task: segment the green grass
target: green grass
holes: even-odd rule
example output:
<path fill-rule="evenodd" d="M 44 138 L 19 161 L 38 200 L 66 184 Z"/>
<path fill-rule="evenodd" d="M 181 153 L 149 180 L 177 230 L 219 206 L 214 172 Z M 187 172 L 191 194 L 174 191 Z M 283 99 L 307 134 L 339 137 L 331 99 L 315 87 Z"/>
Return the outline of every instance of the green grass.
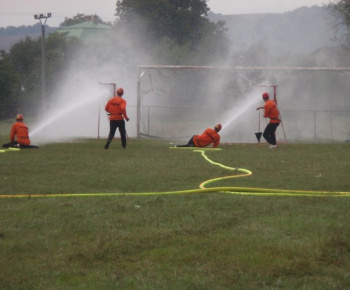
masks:
<path fill-rule="evenodd" d="M 350 218 L 350 197 L 264 196 L 246 196 L 223 193 L 199 193 L 180 195 L 19 198 L 0 198 L 0 289 L 7 289 L 346 289 L 350 288 L 350 228 L 347 223 Z M 39 149 L 0 153 L 0 194 L 139 193 L 195 189 L 205 180 L 232 174 L 230 172 L 207 162 L 200 154 L 187 150 L 171 150 L 167 141 L 141 140 L 129 139 L 127 150 L 122 150 L 119 139 L 114 141 L 109 150 L 104 150 L 104 140 L 85 140 L 64 144 L 46 145 Z M 223 151 L 207 152 L 209 159 L 227 166 L 246 168 L 253 172 L 252 176 L 228 180 L 212 184 L 212 186 L 236 186 L 301 190 L 350 191 L 350 144 L 283 144 L 276 150 L 268 150 L 266 146 L 253 144 L 222 145 Z M 7 142 L 6 135 L 0 141 Z"/>
<path fill-rule="evenodd" d="M 130 139 L 127 150 L 122 150 L 119 139 L 113 142 L 110 150 L 104 150 L 104 140 L 98 140 L 78 141 L 66 144 L 51 144 L 37 150 L 22 150 L 18 152 L 1 153 L 1 183 L 0 194 L 100 193 L 124 192 L 122 193 L 197 189 L 200 183 L 206 180 L 232 174 L 232 172 L 210 164 L 199 153 L 195 153 L 190 150 L 170 150 L 168 142 L 147 140 L 142 141 Z M 350 169 L 350 144 L 344 144 L 301 144 L 283 144 L 276 150 L 267 149 L 265 145 L 249 144 L 239 144 L 235 145 L 224 145 L 222 151 L 211 151 L 206 153 L 210 159 L 223 165 L 248 169 L 253 172 L 253 176 L 239 179 L 231 179 L 212 184 L 212 186 L 240 186 L 299 190 L 349 191 L 350 185 L 349 175 Z"/>

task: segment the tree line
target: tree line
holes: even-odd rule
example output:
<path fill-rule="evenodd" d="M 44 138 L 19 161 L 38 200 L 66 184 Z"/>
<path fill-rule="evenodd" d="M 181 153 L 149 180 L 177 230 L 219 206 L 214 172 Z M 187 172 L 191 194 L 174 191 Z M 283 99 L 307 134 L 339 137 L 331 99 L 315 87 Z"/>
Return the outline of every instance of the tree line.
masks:
<path fill-rule="evenodd" d="M 337 1 L 331 1 L 327 6 L 330 11 L 338 20 L 339 21 L 335 24 L 338 29 L 342 29 L 343 27 L 347 28 L 343 38 L 339 40 L 342 43 L 348 48 L 350 48 L 350 0 L 339 0 Z"/>
<path fill-rule="evenodd" d="M 112 49 L 102 51 L 102 44 L 96 41 L 87 43 L 78 38 L 67 38 L 62 33 L 54 32 L 47 35 L 45 44 L 46 58 L 46 79 L 47 95 L 51 94 L 61 76 L 74 62 L 81 55 L 82 51 L 86 51 L 93 56 L 84 61 L 83 66 L 92 67 L 91 60 L 95 63 L 104 63 L 112 59 L 122 63 L 126 59 L 130 62 L 134 61 L 135 68 L 138 64 L 151 61 L 156 64 L 167 64 L 178 65 L 183 64 L 204 65 L 215 64 L 217 58 L 228 51 L 228 41 L 225 36 L 224 22 L 212 23 L 206 17 L 209 9 L 205 0 L 174 1 L 170 0 L 158 1 L 125 0 L 116 2 L 116 8 L 115 13 L 116 19 L 114 23 L 108 23 L 111 27 L 111 37 L 105 40 Z M 11 117 L 19 106 L 27 106 L 40 103 L 41 81 L 41 38 L 27 37 L 13 45 L 8 52 L 0 50 L 0 104 L 0 119 Z M 90 20 L 100 23 L 104 22 L 96 15 L 90 15 L 78 14 L 72 18 L 67 19 L 59 26 L 64 27 Z M 142 48 L 135 59 L 136 51 L 128 48 Z"/>
<path fill-rule="evenodd" d="M 13 35 L 21 35 L 36 34 L 40 34 L 41 32 L 41 24 L 39 23 L 34 24 L 36 25 L 29 25 L 27 26 L 23 25 L 18 27 L 12 26 L 4 27 L 0 27 L 0 36 Z M 56 29 L 57 28 L 47 26 L 46 28 L 46 32 L 49 33 L 53 33 Z"/>
<path fill-rule="evenodd" d="M 215 23 L 209 21 L 207 17 L 210 10 L 206 0 L 151 0 L 147 1 L 135 0 L 117 0 L 115 14 L 116 18 L 114 23 L 104 23 L 99 16 L 78 14 L 72 18 L 68 18 L 59 26 L 64 27 L 90 20 L 100 23 L 109 24 L 111 28 L 111 36 L 107 39 L 109 49 L 106 49 L 106 44 L 98 41 L 87 43 L 78 38 L 68 38 L 56 31 L 46 37 L 46 79 L 47 95 L 52 93 L 61 76 L 66 72 L 69 67 L 75 64 L 83 52 L 87 52 L 91 56 L 83 61 L 80 65 L 87 68 L 93 67 L 95 63 L 106 63 L 112 60 L 121 65 L 127 60 L 129 64 L 135 66 L 146 63 L 161 65 L 223 65 L 222 60 L 228 58 L 230 43 L 225 34 L 227 30 L 223 21 Z M 0 50 L 0 105 L 0 119 L 12 117 L 20 106 L 32 106 L 40 103 L 41 75 L 41 39 L 26 38 L 13 45 L 8 52 Z M 342 24 L 350 29 L 350 0 L 342 0 L 329 5 L 329 9 L 338 16 Z"/>

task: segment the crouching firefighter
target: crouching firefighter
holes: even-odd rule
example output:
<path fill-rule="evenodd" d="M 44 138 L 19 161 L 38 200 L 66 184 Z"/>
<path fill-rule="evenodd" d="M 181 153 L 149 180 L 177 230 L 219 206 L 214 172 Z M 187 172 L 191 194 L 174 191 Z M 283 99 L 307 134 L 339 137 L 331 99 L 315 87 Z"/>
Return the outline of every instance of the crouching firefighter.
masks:
<path fill-rule="evenodd" d="M 222 124 L 218 124 L 214 126 L 214 129 L 210 128 L 208 128 L 200 135 L 195 135 L 189 140 L 187 144 L 183 145 L 176 145 L 172 147 L 205 147 L 213 143 L 212 147 L 214 148 L 218 147 L 218 146 L 220 142 L 220 135 L 218 134 L 222 128 Z"/>
<path fill-rule="evenodd" d="M 29 131 L 27 126 L 23 121 L 23 115 L 19 113 L 16 117 L 16 122 L 12 125 L 10 135 L 10 142 L 2 145 L 3 148 L 39 148 L 38 146 L 32 145 L 30 140 L 28 131 Z"/>

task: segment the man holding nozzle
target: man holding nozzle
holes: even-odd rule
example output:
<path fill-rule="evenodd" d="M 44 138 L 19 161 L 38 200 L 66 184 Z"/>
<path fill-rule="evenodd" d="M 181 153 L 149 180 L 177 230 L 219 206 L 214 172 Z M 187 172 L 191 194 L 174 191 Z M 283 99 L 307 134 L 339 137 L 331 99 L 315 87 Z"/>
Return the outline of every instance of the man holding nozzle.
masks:
<path fill-rule="evenodd" d="M 115 135 L 116 129 L 119 128 L 120 135 L 121 139 L 122 147 L 124 150 L 126 147 L 126 134 L 125 123 L 124 119 L 129 122 L 129 119 L 127 115 L 126 110 L 127 103 L 122 97 L 124 93 L 123 88 L 118 88 L 114 97 L 109 100 L 105 107 L 106 112 L 108 112 L 110 123 L 110 129 L 106 145 L 105 144 L 105 149 L 108 149 Z"/>

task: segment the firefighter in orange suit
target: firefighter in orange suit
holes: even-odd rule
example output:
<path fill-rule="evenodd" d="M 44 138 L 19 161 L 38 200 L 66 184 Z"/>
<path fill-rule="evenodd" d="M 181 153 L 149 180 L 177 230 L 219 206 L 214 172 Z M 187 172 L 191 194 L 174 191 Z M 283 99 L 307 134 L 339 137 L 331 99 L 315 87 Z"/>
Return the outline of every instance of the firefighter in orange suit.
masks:
<path fill-rule="evenodd" d="M 123 88 L 118 88 L 114 97 L 109 100 L 105 107 L 106 113 L 107 111 L 109 115 L 110 125 L 110 129 L 106 145 L 105 144 L 105 149 L 108 149 L 110 144 L 113 139 L 115 135 L 116 129 L 119 128 L 121 139 L 122 146 L 125 150 L 126 146 L 126 136 L 125 123 L 124 119 L 129 122 L 129 119 L 127 115 L 126 110 L 127 103 L 122 97 L 124 93 Z"/>
<path fill-rule="evenodd" d="M 258 107 L 257 110 L 264 109 L 264 118 L 269 118 L 270 120 L 269 124 L 266 127 L 263 133 L 263 136 L 270 145 L 269 148 L 277 148 L 276 138 L 275 133 L 280 123 L 279 114 L 279 112 L 275 102 L 269 99 L 269 94 L 266 92 L 262 94 L 263 101 L 264 99 L 265 103 L 266 104 L 262 107 Z"/>
<path fill-rule="evenodd" d="M 18 148 L 39 148 L 38 146 L 32 145 L 31 146 L 30 142 L 27 125 L 23 122 L 23 115 L 19 114 L 16 117 L 16 121 L 12 126 L 10 134 L 10 142 L 2 145 L 3 148 L 15 147 Z M 17 140 L 14 139 L 17 137 Z"/>
<path fill-rule="evenodd" d="M 219 146 L 220 140 L 220 136 L 218 133 L 221 129 L 222 128 L 221 124 L 217 124 L 214 128 L 215 129 L 209 128 L 208 128 L 200 135 L 194 135 L 189 141 L 186 145 L 176 145 L 173 147 L 205 147 L 211 144 L 213 144 L 214 149 L 215 148 Z"/>

